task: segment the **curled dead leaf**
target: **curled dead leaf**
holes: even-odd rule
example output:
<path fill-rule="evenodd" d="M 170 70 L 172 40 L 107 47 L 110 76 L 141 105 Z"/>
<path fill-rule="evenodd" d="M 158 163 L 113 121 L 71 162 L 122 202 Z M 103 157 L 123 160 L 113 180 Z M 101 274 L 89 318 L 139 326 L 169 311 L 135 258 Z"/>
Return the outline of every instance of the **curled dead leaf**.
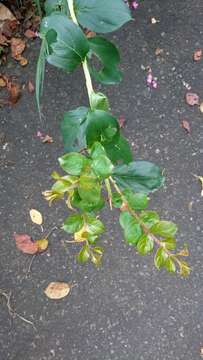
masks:
<path fill-rule="evenodd" d="M 191 106 L 198 105 L 199 103 L 199 97 L 196 93 L 192 93 L 188 92 L 187 94 L 186 92 L 185 100 L 186 98 L 186 103 Z"/>
<path fill-rule="evenodd" d="M 12 39 L 11 37 L 11 49 L 12 57 L 17 60 L 19 60 L 21 56 L 20 56 L 23 52 L 25 50 L 26 44 L 25 46 L 25 41 L 24 41 L 20 38 L 13 37 Z"/>
<path fill-rule="evenodd" d="M 30 213 L 30 217 L 32 222 L 38 225 L 42 225 L 43 221 L 43 219 L 42 215 L 39 211 L 35 209 L 31 209 L 29 213 Z"/>
<path fill-rule="evenodd" d="M 182 120 L 181 125 L 181 127 L 185 130 L 186 130 L 187 133 L 191 133 L 191 130 L 189 122 L 186 120 Z"/>
<path fill-rule="evenodd" d="M 49 299 L 54 299 L 56 300 L 61 299 L 67 296 L 70 292 L 72 286 L 70 284 L 63 282 L 51 282 L 47 287 L 44 292 Z"/>
<path fill-rule="evenodd" d="M 7 88 L 9 93 L 8 102 L 8 104 L 13 105 L 15 105 L 18 101 L 21 96 L 21 88 L 19 84 L 11 82 L 8 82 L 7 84 Z"/>
<path fill-rule="evenodd" d="M 202 49 L 199 49 L 195 50 L 195 51 L 193 55 L 193 60 L 196 61 L 200 61 L 202 57 Z"/>
<path fill-rule="evenodd" d="M 37 246 L 36 242 L 33 242 L 30 236 L 26 234 L 16 234 L 15 232 L 14 237 L 16 244 L 17 248 L 22 252 L 26 254 L 32 254 L 32 255 L 37 253 L 38 251 L 38 244 Z"/>
<path fill-rule="evenodd" d="M 36 32 L 30 29 L 27 29 L 24 34 L 28 39 L 33 39 L 37 37 Z"/>

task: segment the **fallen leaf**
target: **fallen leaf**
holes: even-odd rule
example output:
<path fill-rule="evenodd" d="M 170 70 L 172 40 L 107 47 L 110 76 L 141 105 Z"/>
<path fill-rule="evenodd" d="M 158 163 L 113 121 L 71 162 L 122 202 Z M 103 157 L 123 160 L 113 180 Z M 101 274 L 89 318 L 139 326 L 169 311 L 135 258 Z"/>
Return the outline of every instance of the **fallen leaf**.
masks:
<path fill-rule="evenodd" d="M 9 82 L 8 81 L 7 87 L 9 94 L 8 100 L 8 104 L 12 105 L 16 104 L 19 99 L 21 96 L 21 89 L 20 85 L 15 83 Z"/>
<path fill-rule="evenodd" d="M 48 241 L 45 237 L 45 239 L 36 240 L 35 243 L 37 244 L 38 250 L 39 253 L 43 252 L 47 249 L 48 245 Z"/>
<path fill-rule="evenodd" d="M 43 219 L 42 215 L 39 211 L 35 209 L 31 209 L 30 212 L 30 217 L 33 223 L 37 224 L 38 225 L 42 225 L 43 221 Z"/>
<path fill-rule="evenodd" d="M 0 75 L 0 87 L 6 87 L 7 83 L 6 81 L 2 75 Z"/>
<path fill-rule="evenodd" d="M 151 23 L 151 24 L 155 24 L 161 22 L 158 20 L 154 17 L 153 17 L 150 19 Z"/>
<path fill-rule="evenodd" d="M 53 299 L 61 299 L 65 297 L 69 294 L 71 287 L 71 285 L 67 283 L 63 282 L 51 282 L 47 287 L 44 292 L 48 298 Z"/>
<path fill-rule="evenodd" d="M 5 46 L 9 45 L 8 44 L 8 40 L 2 33 L 1 31 L 0 33 L 0 45 Z"/>
<path fill-rule="evenodd" d="M 200 110 L 203 114 L 203 102 L 201 102 L 200 106 Z"/>
<path fill-rule="evenodd" d="M 196 61 L 200 61 L 202 57 L 202 50 L 201 49 L 197 49 L 197 51 L 196 49 L 193 55 L 193 60 Z"/>
<path fill-rule="evenodd" d="M 28 83 L 28 89 L 29 93 L 33 93 L 35 90 L 35 88 L 32 82 L 29 80 Z"/>
<path fill-rule="evenodd" d="M 194 175 L 194 177 L 198 179 L 201 183 L 202 188 L 201 193 L 202 198 L 203 196 L 203 176 Z"/>
<path fill-rule="evenodd" d="M 182 128 L 186 130 L 187 133 L 191 133 L 191 130 L 189 122 L 186 120 L 182 120 L 181 125 Z"/>
<path fill-rule="evenodd" d="M 36 32 L 30 29 L 27 29 L 24 34 L 28 39 L 33 39 L 37 37 L 37 36 Z"/>
<path fill-rule="evenodd" d="M 28 60 L 24 57 L 20 56 L 19 61 L 21 66 L 26 66 L 28 64 Z"/>
<path fill-rule="evenodd" d="M 126 120 L 124 116 L 120 116 L 118 120 L 120 128 L 124 128 L 126 124 Z"/>
<path fill-rule="evenodd" d="M 185 96 L 186 102 L 187 104 L 191 106 L 198 105 L 199 103 L 199 97 L 196 93 L 192 93 L 188 92 L 187 94 L 186 92 L 186 98 Z"/>
<path fill-rule="evenodd" d="M 53 143 L 53 138 L 51 136 L 47 135 L 45 135 L 42 140 L 43 143 Z"/>
<path fill-rule="evenodd" d="M 37 246 L 36 242 L 33 242 L 30 236 L 26 234 L 16 234 L 15 232 L 14 237 L 16 244 L 17 248 L 21 251 L 26 254 L 36 254 L 38 251 L 38 244 Z"/>
<path fill-rule="evenodd" d="M 16 20 L 15 16 L 12 13 L 6 6 L 1 3 L 0 6 L 0 21 L 2 21 L 2 22 L 6 20 Z"/>
<path fill-rule="evenodd" d="M 163 54 L 163 49 L 162 49 L 158 47 L 157 49 L 156 47 L 155 54 L 157 56 L 161 56 L 159 55 Z"/>
<path fill-rule="evenodd" d="M 12 57 L 17 60 L 18 60 L 20 55 L 22 54 L 25 49 L 25 43 L 22 39 L 13 37 L 12 39 L 11 37 L 11 47 Z"/>

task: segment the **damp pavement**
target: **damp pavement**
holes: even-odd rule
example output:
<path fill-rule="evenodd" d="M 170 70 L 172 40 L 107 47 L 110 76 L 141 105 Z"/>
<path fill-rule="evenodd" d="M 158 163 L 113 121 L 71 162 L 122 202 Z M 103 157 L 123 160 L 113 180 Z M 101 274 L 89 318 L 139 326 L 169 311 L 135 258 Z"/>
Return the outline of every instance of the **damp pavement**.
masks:
<path fill-rule="evenodd" d="M 0 131 L 6 138 L 1 142 L 0 163 L 0 288 L 11 295 L 11 303 L 17 312 L 34 323 L 36 330 L 19 318 L 10 316 L 4 299 L 0 298 L 0 360 L 201 360 L 200 352 L 203 345 L 203 299 L 202 252 L 203 248 L 202 225 L 203 200 L 200 195 L 201 186 L 192 174 L 203 175 L 202 157 L 203 149 L 202 129 L 203 115 L 197 107 L 189 107 L 185 102 L 186 87 L 199 94 L 203 101 L 203 61 L 193 62 L 193 52 L 198 48 L 203 48 L 203 7 L 202 0 L 187 1 L 145 0 L 135 13 L 135 20 L 110 36 L 119 46 L 121 53 L 121 67 L 124 72 L 124 80 L 120 85 L 108 88 L 96 87 L 109 95 L 113 113 L 126 118 L 127 123 L 124 131 L 133 147 L 135 158 L 153 161 L 165 169 L 166 183 L 162 189 L 151 196 L 151 208 L 157 209 L 164 218 L 173 220 L 179 224 L 178 244 L 188 243 L 190 251 L 190 263 L 193 270 L 190 277 L 184 280 L 154 268 L 152 256 L 141 257 L 130 247 L 125 244 L 118 223 L 118 213 L 107 210 L 101 214 L 107 228 L 102 241 L 105 251 L 102 268 L 96 269 L 91 265 L 80 266 L 75 262 L 76 247 L 65 243 L 67 234 L 55 232 L 51 237 L 49 249 L 34 260 L 30 276 L 26 278 L 30 257 L 17 251 L 13 238 L 13 232 L 31 234 L 35 239 L 42 236 L 40 228 L 32 224 L 29 217 L 29 210 L 36 207 L 44 216 L 45 233 L 56 224 L 60 224 L 67 213 L 63 203 L 55 203 L 50 209 L 40 194 L 52 184 L 50 173 L 58 168 L 57 159 L 63 152 L 59 129 L 59 124 L 63 111 L 87 104 L 82 73 L 79 69 L 72 75 L 67 75 L 51 67 L 47 67 L 44 96 L 42 100 L 43 120 L 39 120 L 33 94 L 24 89 L 22 98 L 15 107 L 0 108 Z M 38 42 L 31 42 L 26 54 L 30 60 L 28 66 L 23 68 L 11 61 L 8 68 L 2 68 L 2 73 L 10 72 L 23 84 L 29 80 L 34 81 L 36 60 L 39 46 Z M 69 296 L 59 301 L 48 300 L 43 291 L 51 281 L 64 281 L 76 284 Z M 151 90 L 146 86 L 146 73 L 143 68 L 151 66 L 154 76 L 158 78 L 158 88 Z M 54 144 L 42 144 L 36 134 L 39 129 L 54 138 Z M 181 126 L 182 119 L 187 119 L 191 128 L 191 134 L 187 134 Z M 161 56 L 154 55 L 157 48 L 164 49 Z M 159 20 L 155 25 L 150 22 L 152 16 Z"/>

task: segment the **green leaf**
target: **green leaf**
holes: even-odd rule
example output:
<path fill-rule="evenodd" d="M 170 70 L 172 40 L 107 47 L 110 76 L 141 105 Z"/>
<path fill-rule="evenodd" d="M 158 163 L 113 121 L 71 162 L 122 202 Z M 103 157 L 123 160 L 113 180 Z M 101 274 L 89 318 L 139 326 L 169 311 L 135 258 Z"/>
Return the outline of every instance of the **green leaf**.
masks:
<path fill-rule="evenodd" d="M 46 0 L 44 4 L 45 12 L 47 16 L 54 12 L 61 12 L 65 14 L 69 15 L 69 11 L 67 3 L 67 0 Z"/>
<path fill-rule="evenodd" d="M 57 192 L 60 193 L 64 193 L 68 191 L 69 191 L 70 187 L 72 186 L 73 182 L 77 181 L 77 177 L 69 176 L 68 175 L 63 177 L 56 181 L 52 187 L 52 190 Z"/>
<path fill-rule="evenodd" d="M 121 27 L 125 23 L 131 20 L 131 15 L 129 9 L 123 0 L 104 0 L 100 1 L 96 0 L 74 0 L 75 6 L 76 16 L 79 22 L 83 27 L 99 33 L 106 33 L 111 32 Z"/>
<path fill-rule="evenodd" d="M 176 225 L 172 222 L 168 221 L 160 221 L 154 225 L 151 229 L 151 231 L 153 234 L 157 234 L 163 237 L 173 237 L 176 233 L 178 229 Z"/>
<path fill-rule="evenodd" d="M 82 248 L 77 256 L 77 260 L 81 263 L 85 263 L 89 260 L 90 256 L 90 250 L 88 246 L 86 245 L 84 245 L 83 248 Z"/>
<path fill-rule="evenodd" d="M 58 159 L 59 161 L 59 163 L 62 169 L 72 175 L 80 175 L 80 174 L 87 163 L 87 159 L 82 155 L 78 153 L 73 153 L 66 154 Z"/>
<path fill-rule="evenodd" d="M 110 106 L 109 103 L 108 98 L 103 93 L 99 92 L 98 93 L 92 92 L 90 101 L 91 109 L 94 110 L 100 110 L 109 111 Z"/>
<path fill-rule="evenodd" d="M 135 245 L 139 242 L 138 241 L 142 235 L 142 230 L 140 226 L 137 222 L 136 220 L 129 212 L 125 211 L 126 212 L 121 212 L 119 220 L 121 226 L 124 230 L 124 236 L 127 242 L 132 245 Z"/>
<path fill-rule="evenodd" d="M 152 240 L 151 237 L 147 235 L 143 235 L 140 240 L 139 240 L 137 245 L 137 249 L 139 253 L 139 254 L 144 255 L 148 254 L 149 253 L 153 250 L 154 244 L 153 238 Z"/>
<path fill-rule="evenodd" d="M 67 218 L 64 221 L 64 223 L 62 227 L 64 231 L 66 231 L 68 233 L 73 233 L 77 232 L 83 227 L 84 221 L 82 215 L 78 214 L 74 214 L 72 215 L 71 215 Z"/>
<path fill-rule="evenodd" d="M 90 203 L 96 204 L 100 201 L 101 197 L 101 186 L 97 179 L 91 175 L 82 175 L 80 178 L 78 187 L 78 191 L 79 195 L 81 198 L 83 200 Z"/>
<path fill-rule="evenodd" d="M 122 80 L 122 76 L 120 70 L 118 69 L 118 65 L 120 61 L 120 56 L 118 51 L 114 44 L 110 42 L 107 39 L 97 36 L 88 39 L 91 52 L 101 61 L 102 65 L 102 70 L 98 71 L 89 64 L 89 69 L 92 76 L 98 81 L 103 84 L 108 85 L 114 84 L 119 82 Z"/>
<path fill-rule="evenodd" d="M 72 206 L 80 209 L 85 212 L 97 211 L 102 209 L 104 207 L 105 203 L 104 199 L 101 196 L 97 202 L 91 202 L 87 199 L 88 200 L 83 200 L 80 196 L 78 192 L 78 189 L 75 189 L 71 201 Z"/>
<path fill-rule="evenodd" d="M 170 250 L 175 250 L 176 248 L 176 240 L 173 238 L 166 238 L 165 240 L 161 241 L 162 246 L 167 249 Z"/>
<path fill-rule="evenodd" d="M 88 123 L 86 131 L 86 139 L 88 147 L 90 147 L 97 141 L 104 145 L 107 143 L 115 141 L 119 138 L 119 125 L 116 119 L 110 114 L 104 111 L 100 110 L 96 110 L 88 113 Z"/>
<path fill-rule="evenodd" d="M 88 108 L 84 107 L 80 107 L 76 109 L 68 112 L 64 112 L 64 117 L 62 122 L 61 123 L 61 132 L 63 140 L 65 151 L 69 152 L 74 151 L 79 151 L 87 147 L 86 142 L 85 135 L 86 131 L 87 123 L 86 119 L 88 111 Z"/>
<path fill-rule="evenodd" d="M 112 203 L 115 208 L 120 208 L 123 202 L 121 196 L 121 195 L 116 192 L 113 192 L 112 195 Z"/>
<path fill-rule="evenodd" d="M 49 46 L 49 53 L 50 53 L 47 57 L 47 61 L 51 64 L 55 66 L 63 69 L 68 72 L 72 72 L 78 65 L 82 63 L 89 50 L 89 44 L 86 38 L 81 29 L 70 20 L 68 19 L 66 15 L 57 13 L 53 13 L 42 20 L 40 30 L 42 36 L 46 36 Z M 51 38 L 48 37 L 51 33 Z"/>
<path fill-rule="evenodd" d="M 170 257 L 168 257 L 165 262 L 164 265 L 164 266 L 168 272 L 170 272 L 175 273 L 176 271 L 176 266 L 174 260 Z"/>
<path fill-rule="evenodd" d="M 119 186 L 123 189 L 128 188 L 135 192 L 142 192 L 147 193 L 152 192 L 158 189 L 164 182 L 164 178 L 161 174 L 159 167 L 152 163 L 147 161 L 136 161 L 130 163 L 127 165 L 120 165 L 115 167 L 113 177 Z"/>
<path fill-rule="evenodd" d="M 120 136 L 116 142 L 108 144 L 105 144 L 105 149 L 106 151 L 108 156 L 114 164 L 121 162 L 126 164 L 130 163 L 133 159 L 131 148 L 127 140 L 121 134 Z"/>
<path fill-rule="evenodd" d="M 140 215 L 140 219 L 144 224 L 146 226 L 150 229 L 152 226 L 158 222 L 159 222 L 160 219 L 158 213 L 155 211 L 142 211 Z"/>
<path fill-rule="evenodd" d="M 112 172 L 114 167 L 110 160 L 109 160 L 107 156 L 103 155 L 101 155 L 94 159 L 92 163 L 92 168 L 97 176 L 98 176 L 103 179 L 107 178 L 107 177 L 111 176 Z"/>
<path fill-rule="evenodd" d="M 159 247 L 154 258 L 154 263 L 157 269 L 159 269 L 164 266 L 165 262 L 168 257 L 168 255 L 164 250 L 162 247 Z"/>
<path fill-rule="evenodd" d="M 106 152 L 104 148 L 99 142 L 95 142 L 91 148 L 90 151 L 90 155 L 92 159 L 96 159 L 100 156 L 104 156 L 102 155 L 106 156 Z"/>
<path fill-rule="evenodd" d="M 85 221 L 87 228 L 88 233 L 95 236 L 95 235 L 99 235 L 103 233 L 105 230 L 104 224 L 98 219 L 94 216 L 92 215 L 88 215 L 85 220 Z"/>
<path fill-rule="evenodd" d="M 128 203 L 133 210 L 141 210 L 145 209 L 148 205 L 148 203 L 149 201 L 146 193 L 134 193 L 130 190 L 128 189 L 123 191 L 124 195 L 128 202 Z"/>
<path fill-rule="evenodd" d="M 46 59 L 48 51 L 48 47 L 46 38 L 45 37 L 42 41 L 41 45 L 38 59 L 37 64 L 36 74 L 35 85 L 35 89 L 37 106 L 39 113 L 41 113 L 40 108 L 40 99 L 42 95 L 43 91 L 44 77 L 45 71 L 45 67 Z"/>

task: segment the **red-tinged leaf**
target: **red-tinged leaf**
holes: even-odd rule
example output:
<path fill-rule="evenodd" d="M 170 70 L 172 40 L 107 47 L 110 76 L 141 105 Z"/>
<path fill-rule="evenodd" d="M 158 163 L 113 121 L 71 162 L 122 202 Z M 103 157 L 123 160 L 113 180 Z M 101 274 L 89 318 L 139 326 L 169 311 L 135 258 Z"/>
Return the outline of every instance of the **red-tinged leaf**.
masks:
<path fill-rule="evenodd" d="M 33 242 L 30 236 L 26 234 L 16 234 L 15 232 L 14 237 L 16 244 L 17 248 L 22 252 L 26 254 L 36 254 L 38 251 L 38 246 L 36 242 Z"/>
<path fill-rule="evenodd" d="M 118 120 L 120 128 L 124 128 L 126 124 L 126 120 L 124 116 L 120 116 Z"/>
<path fill-rule="evenodd" d="M 186 103 L 191 106 L 198 105 L 199 103 L 199 97 L 196 93 L 192 93 L 188 92 L 187 94 L 186 92 Z"/>
<path fill-rule="evenodd" d="M 33 93 L 35 90 L 35 88 L 32 82 L 29 80 L 28 83 L 28 89 L 29 93 Z"/>
<path fill-rule="evenodd" d="M 186 130 L 187 133 L 191 133 L 191 130 L 189 122 L 186 120 L 182 120 L 181 125 L 182 128 Z"/>
<path fill-rule="evenodd" d="M 200 61 L 202 58 L 202 49 L 199 49 L 195 50 L 195 51 L 193 55 L 193 60 L 196 61 Z"/>
<path fill-rule="evenodd" d="M 30 29 L 27 29 L 24 34 L 28 39 L 33 39 L 37 37 L 36 32 Z"/>

